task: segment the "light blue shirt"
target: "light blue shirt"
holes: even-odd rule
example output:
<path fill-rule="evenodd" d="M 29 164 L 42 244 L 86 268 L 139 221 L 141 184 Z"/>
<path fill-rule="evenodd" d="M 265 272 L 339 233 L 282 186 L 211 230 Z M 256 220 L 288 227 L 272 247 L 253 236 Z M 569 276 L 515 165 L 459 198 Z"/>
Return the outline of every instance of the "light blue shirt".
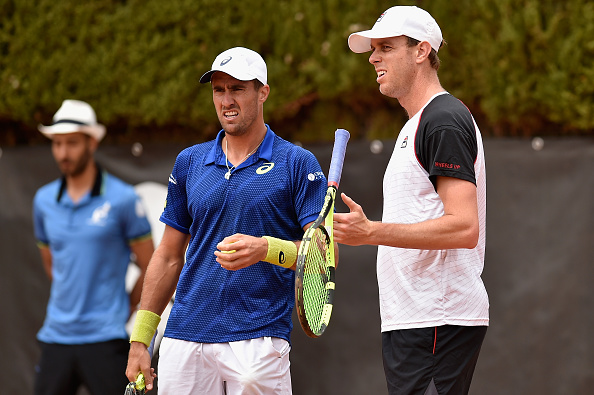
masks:
<path fill-rule="evenodd" d="M 52 285 L 44 323 L 37 337 L 41 342 L 63 344 L 84 344 L 127 338 L 125 327 L 129 313 L 129 298 L 125 289 L 125 278 L 131 251 L 129 245 L 134 240 L 150 236 L 150 226 L 143 207 L 132 186 L 105 172 L 99 171 L 93 190 L 75 204 L 66 193 L 65 181 L 58 179 L 40 188 L 35 195 L 33 207 L 34 231 L 39 243 L 49 246 L 52 257 Z"/>

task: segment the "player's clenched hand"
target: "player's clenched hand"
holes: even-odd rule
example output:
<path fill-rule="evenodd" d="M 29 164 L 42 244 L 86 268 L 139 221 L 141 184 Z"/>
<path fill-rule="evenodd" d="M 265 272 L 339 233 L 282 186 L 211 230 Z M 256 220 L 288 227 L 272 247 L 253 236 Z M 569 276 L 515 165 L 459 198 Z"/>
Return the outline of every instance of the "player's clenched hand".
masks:
<path fill-rule="evenodd" d="M 214 253 L 216 257 L 216 261 L 224 268 L 228 270 L 238 270 L 256 263 L 266 258 L 268 247 L 268 243 L 266 239 L 242 234 L 235 234 L 225 238 L 217 245 L 217 249 Z"/>
<path fill-rule="evenodd" d="M 154 368 L 151 368 L 151 358 L 145 344 L 134 341 L 130 343 L 128 362 L 126 370 L 126 375 L 130 382 L 135 382 L 139 372 L 142 372 L 145 378 L 146 391 L 153 389 L 153 382 L 155 377 L 157 376 L 154 372 Z"/>
<path fill-rule="evenodd" d="M 355 246 L 365 244 L 371 232 L 371 221 L 369 221 L 362 209 L 362 207 L 349 197 L 342 192 L 341 198 L 350 210 L 350 213 L 338 213 L 334 214 L 334 238 L 335 242 L 343 244 Z"/>

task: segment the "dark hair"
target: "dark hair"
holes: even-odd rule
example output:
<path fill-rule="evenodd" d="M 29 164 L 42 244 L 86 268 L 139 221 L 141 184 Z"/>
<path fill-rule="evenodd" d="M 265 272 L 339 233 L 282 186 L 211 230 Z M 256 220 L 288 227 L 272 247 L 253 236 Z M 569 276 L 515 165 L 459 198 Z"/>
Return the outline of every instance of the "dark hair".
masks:
<path fill-rule="evenodd" d="M 261 80 L 255 79 L 251 81 L 253 81 L 255 90 L 257 91 L 265 85 L 260 81 Z"/>
<path fill-rule="evenodd" d="M 439 69 L 441 62 L 439 58 L 435 49 L 431 48 L 431 51 L 428 58 L 429 58 L 430 63 L 431 67 L 435 69 L 436 71 Z M 413 47 L 419 44 L 421 42 L 420 41 L 407 36 L 407 46 L 409 47 Z M 444 42 L 443 40 L 440 44 L 440 49 L 442 45 L 443 47 Z"/>

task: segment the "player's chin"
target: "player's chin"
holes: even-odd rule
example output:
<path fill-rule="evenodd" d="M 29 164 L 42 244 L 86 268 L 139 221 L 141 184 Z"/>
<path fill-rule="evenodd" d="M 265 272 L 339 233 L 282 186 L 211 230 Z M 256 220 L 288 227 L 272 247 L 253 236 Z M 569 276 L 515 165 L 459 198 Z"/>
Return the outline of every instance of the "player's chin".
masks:
<path fill-rule="evenodd" d="M 226 133 L 232 136 L 239 136 L 243 134 L 244 130 L 244 129 L 240 124 L 236 123 L 222 123 L 222 126 Z"/>
<path fill-rule="evenodd" d="M 63 166 L 65 167 L 60 167 L 60 171 L 62 175 L 66 177 L 70 177 L 76 175 L 76 174 L 71 167 Z"/>
<path fill-rule="evenodd" d="M 58 162 L 58 166 L 61 171 L 64 172 L 70 171 L 70 170 L 73 166 L 70 161 L 64 161 L 66 160 Z"/>

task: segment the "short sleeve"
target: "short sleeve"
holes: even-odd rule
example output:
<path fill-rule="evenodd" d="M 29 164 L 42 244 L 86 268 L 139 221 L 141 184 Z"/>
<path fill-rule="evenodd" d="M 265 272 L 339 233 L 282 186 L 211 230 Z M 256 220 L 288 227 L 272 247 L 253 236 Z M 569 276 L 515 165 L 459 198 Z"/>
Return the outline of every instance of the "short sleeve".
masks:
<path fill-rule="evenodd" d="M 134 192 L 133 192 L 127 200 L 122 214 L 124 218 L 124 228 L 125 236 L 130 244 L 131 243 L 149 237 L 151 234 L 151 228 L 147 218 L 147 211 L 140 197 Z"/>
<path fill-rule="evenodd" d="M 474 121 L 468 108 L 459 100 L 448 94 L 444 94 L 435 98 L 426 106 L 421 115 L 415 139 L 415 153 L 420 163 L 428 173 L 431 181 L 435 187 L 437 176 L 452 177 L 462 179 L 476 184 L 474 166 L 478 153 L 478 146 Z"/>
<path fill-rule="evenodd" d="M 295 163 L 294 171 L 295 189 L 294 197 L 295 201 L 295 207 L 298 219 L 302 228 L 309 223 L 315 220 L 321 209 L 324 199 L 327 186 L 327 180 L 315 156 L 309 151 L 302 149 L 296 151 L 298 154 Z"/>
<path fill-rule="evenodd" d="M 427 170 L 432 181 L 438 176 L 442 176 L 459 178 L 476 184 L 474 169 L 474 163 L 477 151 L 476 140 L 471 138 L 466 131 L 461 130 L 450 127 L 448 128 L 442 128 L 433 132 L 426 140 L 426 150 L 428 159 L 428 166 Z"/>
<path fill-rule="evenodd" d="M 186 182 L 191 163 L 191 158 L 188 148 L 179 154 L 169 177 L 168 184 L 168 191 L 164 210 L 160 218 L 160 221 L 170 226 L 183 233 L 189 234 L 189 229 L 192 223 L 192 218 L 188 211 L 187 205 Z"/>
<path fill-rule="evenodd" d="M 39 191 L 35 195 L 33 202 L 33 218 L 34 234 L 36 239 L 41 243 L 46 245 L 49 244 L 49 241 L 45 231 L 44 218 L 41 207 L 40 202 L 41 197 Z"/>

